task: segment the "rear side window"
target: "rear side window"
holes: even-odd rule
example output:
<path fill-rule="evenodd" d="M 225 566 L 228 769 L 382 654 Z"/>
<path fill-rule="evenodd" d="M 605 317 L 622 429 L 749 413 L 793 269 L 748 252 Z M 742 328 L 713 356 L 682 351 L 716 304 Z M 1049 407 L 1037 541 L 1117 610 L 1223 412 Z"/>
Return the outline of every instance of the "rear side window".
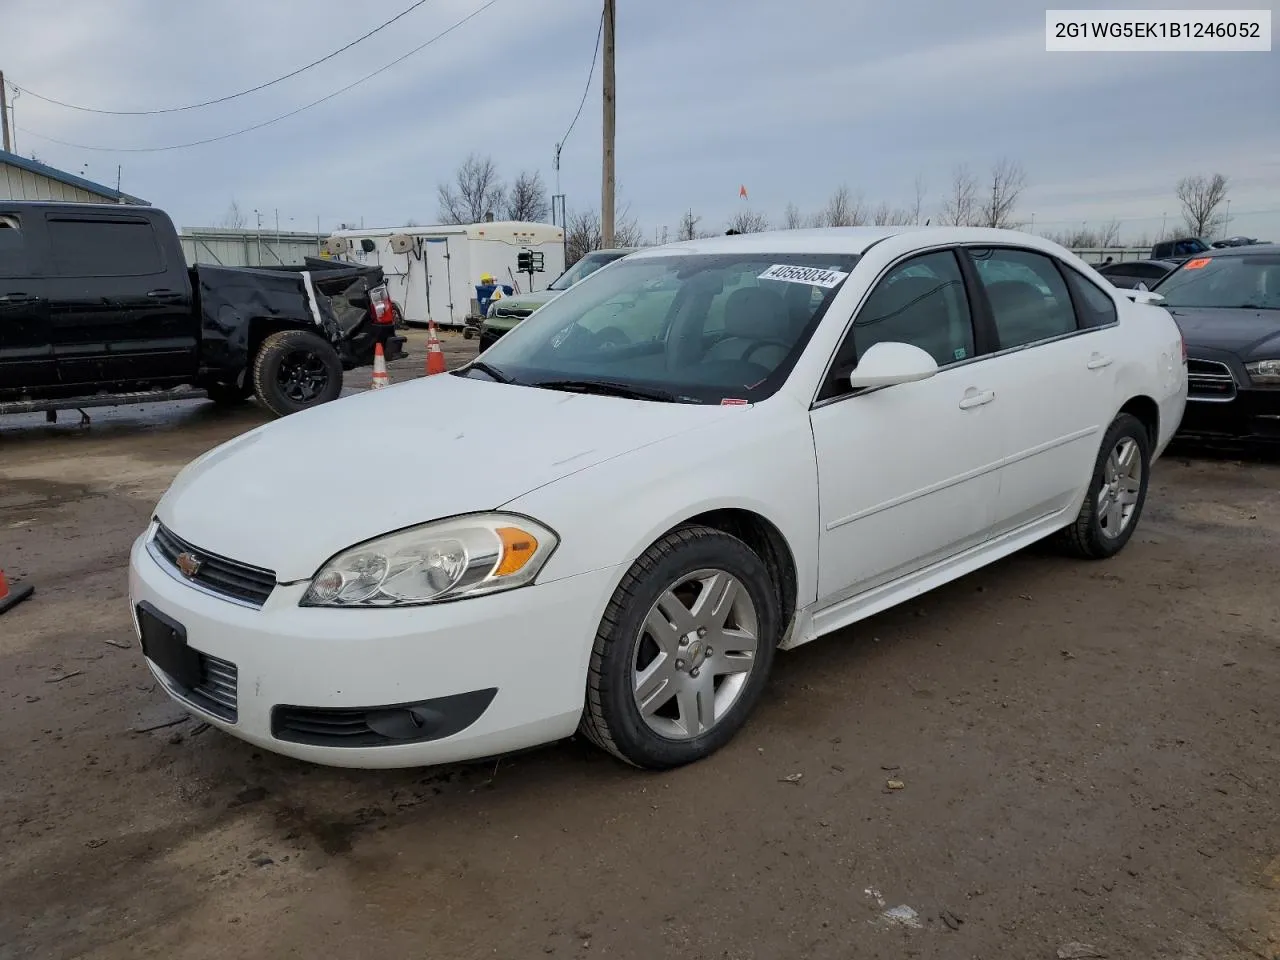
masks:
<path fill-rule="evenodd" d="M 152 224 L 145 220 L 50 219 L 48 225 L 56 272 L 63 277 L 145 276 L 164 272 L 164 261 Z"/>
<path fill-rule="evenodd" d="M 21 228 L 21 222 L 16 215 L 0 214 L 0 278 L 12 278 L 29 276 L 30 266 L 27 250 L 26 238 Z"/>
<path fill-rule="evenodd" d="M 1070 333 L 1077 329 L 1076 318 L 1066 283 L 1053 260 L 1045 255 L 1026 250 L 1005 248 L 971 248 L 969 252 L 989 301 L 1001 348 L 1006 349 L 1025 345 Z"/>
<path fill-rule="evenodd" d="M 1069 267 L 1065 267 L 1064 271 L 1074 297 L 1080 328 L 1087 328 L 1104 326 L 1117 322 L 1117 312 L 1114 300 L 1104 291 L 1081 274 Z"/>

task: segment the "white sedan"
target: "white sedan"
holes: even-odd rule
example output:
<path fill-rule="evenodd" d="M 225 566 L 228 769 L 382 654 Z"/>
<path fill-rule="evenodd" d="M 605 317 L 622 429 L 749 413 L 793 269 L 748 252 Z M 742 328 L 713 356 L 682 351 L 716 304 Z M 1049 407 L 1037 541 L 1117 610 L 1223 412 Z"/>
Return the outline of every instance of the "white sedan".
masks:
<path fill-rule="evenodd" d="M 884 227 L 737 235 L 643 250 L 604 268 L 554 300 L 464 368 L 325 405 L 260 427 L 205 454 L 181 471 L 131 553 L 130 600 L 148 665 L 170 695 L 207 721 L 260 747 L 320 763 L 360 767 L 414 766 L 490 756 L 582 733 L 608 752 L 642 768 L 666 768 L 707 757 L 740 729 L 760 699 L 776 652 L 817 639 L 1052 535 L 1079 557 L 1105 559 L 1123 548 L 1141 518 L 1151 465 L 1175 432 L 1184 410 L 1187 376 L 1180 331 L 1152 293 L 1117 290 L 1073 254 L 1041 238 L 1000 230 Z"/>

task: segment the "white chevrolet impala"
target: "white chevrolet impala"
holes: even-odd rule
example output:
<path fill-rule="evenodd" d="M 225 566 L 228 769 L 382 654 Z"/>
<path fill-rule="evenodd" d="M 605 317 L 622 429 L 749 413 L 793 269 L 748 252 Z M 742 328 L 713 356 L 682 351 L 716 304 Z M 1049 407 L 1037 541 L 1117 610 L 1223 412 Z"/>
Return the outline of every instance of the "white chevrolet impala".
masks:
<path fill-rule="evenodd" d="M 208 722 L 263 748 L 326 764 L 363 767 L 420 765 L 490 756 L 581 733 L 637 767 L 665 768 L 704 758 L 731 739 L 761 699 L 776 652 L 817 639 L 1052 535 L 1077 556 L 1101 560 L 1121 551 L 1141 518 L 1151 468 L 1183 416 L 1187 375 L 1180 331 L 1152 293 L 1116 290 L 1069 251 L 1037 237 L 999 230 L 889 227 L 768 233 L 702 240 L 645 250 L 610 265 L 550 302 L 465 368 L 331 403 L 260 427 L 205 454 L 180 472 L 131 554 L 130 600 L 148 665 L 169 694 Z"/>

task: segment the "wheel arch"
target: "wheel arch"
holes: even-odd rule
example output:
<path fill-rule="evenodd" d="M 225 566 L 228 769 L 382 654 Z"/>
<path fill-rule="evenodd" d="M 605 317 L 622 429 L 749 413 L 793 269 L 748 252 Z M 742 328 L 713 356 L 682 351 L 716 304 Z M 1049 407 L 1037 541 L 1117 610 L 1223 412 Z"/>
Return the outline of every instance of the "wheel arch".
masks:
<path fill-rule="evenodd" d="M 1128 399 L 1121 407 L 1117 414 L 1130 414 L 1140 421 L 1146 429 L 1148 436 L 1151 450 L 1155 451 L 1159 445 L 1160 435 L 1160 415 L 1159 406 L 1153 398 L 1144 394 L 1139 394 Z"/>
<path fill-rule="evenodd" d="M 677 529 L 688 526 L 703 526 L 718 530 L 743 541 L 765 563 L 777 592 L 781 614 L 782 634 L 779 638 L 780 643 L 785 636 L 797 609 L 798 593 L 798 575 L 795 558 L 791 546 L 777 525 L 760 513 L 741 507 L 717 507 L 693 515 L 671 526 L 643 548 L 640 552 Z"/>

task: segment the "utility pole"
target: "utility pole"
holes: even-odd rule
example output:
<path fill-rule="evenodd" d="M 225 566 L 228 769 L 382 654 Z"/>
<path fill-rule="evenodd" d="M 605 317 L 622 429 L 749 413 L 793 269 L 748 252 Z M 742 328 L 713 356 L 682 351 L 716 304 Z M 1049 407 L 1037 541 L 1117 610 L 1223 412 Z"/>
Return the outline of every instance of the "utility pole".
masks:
<path fill-rule="evenodd" d="M 605 0 L 604 11 L 603 50 L 603 164 L 601 221 L 602 225 L 602 242 L 605 249 L 614 246 L 615 224 L 615 35 L 616 0 Z"/>
<path fill-rule="evenodd" d="M 2 133 L 3 149 L 7 152 L 11 152 L 11 141 L 6 90 L 3 71 L 0 71 L 0 129 Z"/>

